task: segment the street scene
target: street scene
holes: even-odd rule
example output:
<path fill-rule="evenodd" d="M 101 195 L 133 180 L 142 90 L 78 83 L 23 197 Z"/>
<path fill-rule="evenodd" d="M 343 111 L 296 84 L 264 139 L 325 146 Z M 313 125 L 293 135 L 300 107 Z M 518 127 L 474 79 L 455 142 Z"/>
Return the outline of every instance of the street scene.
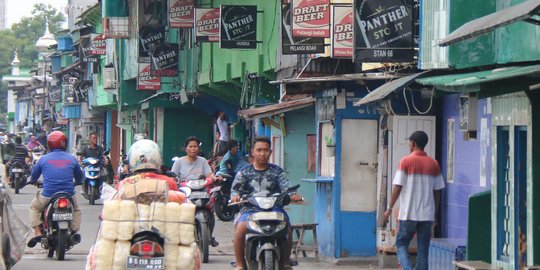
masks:
<path fill-rule="evenodd" d="M 540 129 L 540 0 L 464 0 L 53 0 L 0 0 L 0 270 L 53 269 L 118 270 L 163 269 L 174 270 L 227 269 L 242 270 L 347 269 L 459 270 L 463 269 L 540 270 L 540 156 L 538 136 Z"/>

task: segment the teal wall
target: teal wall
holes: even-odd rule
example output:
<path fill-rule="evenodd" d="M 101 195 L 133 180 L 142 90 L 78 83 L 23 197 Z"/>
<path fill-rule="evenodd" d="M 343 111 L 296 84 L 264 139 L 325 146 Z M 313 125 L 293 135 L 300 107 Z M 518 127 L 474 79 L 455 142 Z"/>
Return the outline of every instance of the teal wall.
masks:
<path fill-rule="evenodd" d="M 301 185 L 298 191 L 305 199 L 305 204 L 301 205 L 292 205 L 288 206 L 288 213 L 293 224 L 304 223 L 315 223 L 315 216 L 314 218 L 315 206 L 316 188 L 315 184 L 302 181 L 301 179 L 315 179 L 315 172 L 307 172 L 307 157 L 308 153 L 307 134 L 316 134 L 315 125 L 315 112 L 314 107 L 309 107 L 300 110 L 296 110 L 285 114 L 286 135 L 284 138 L 284 167 L 292 185 L 299 184 Z M 312 241 L 312 234 L 308 232 L 305 239 L 308 244 Z"/>
<path fill-rule="evenodd" d="M 202 146 L 201 150 L 206 154 L 210 152 L 213 146 L 212 139 L 212 122 L 209 116 L 196 109 L 188 108 L 189 109 L 170 108 L 165 109 L 163 139 L 163 165 L 171 167 L 172 165 L 171 159 L 175 156 L 182 156 L 186 154 L 183 150 L 183 145 L 186 138 L 190 136 L 197 136 L 202 142 Z"/>
<path fill-rule="evenodd" d="M 489 65 L 494 64 L 504 64 L 513 62 L 534 61 L 540 60 L 540 43 L 532 41 L 540 39 L 540 28 L 529 23 L 523 22 L 516 22 L 507 26 L 498 28 L 488 33 L 478 37 L 459 42 L 450 46 L 449 51 L 450 66 L 457 68 L 464 68 Z M 450 18 L 449 27 L 451 32 L 468 22 L 525 1 L 523 0 L 500 0 L 494 1 L 472 0 L 452 0 L 450 7 Z"/>

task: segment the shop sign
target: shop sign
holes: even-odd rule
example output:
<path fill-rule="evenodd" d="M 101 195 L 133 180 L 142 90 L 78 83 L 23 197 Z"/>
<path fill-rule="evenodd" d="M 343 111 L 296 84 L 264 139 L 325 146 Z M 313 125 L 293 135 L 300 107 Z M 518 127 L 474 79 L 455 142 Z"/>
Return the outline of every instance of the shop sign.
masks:
<path fill-rule="evenodd" d="M 352 59 L 353 51 L 353 11 L 352 6 L 339 6 L 335 5 L 337 6 L 333 6 L 333 14 L 332 49 L 332 57 L 337 58 L 345 58 Z"/>
<path fill-rule="evenodd" d="M 156 76 L 151 76 L 151 71 L 150 62 L 148 58 L 147 61 L 142 60 L 138 64 L 138 71 L 137 90 L 160 90 L 160 78 Z"/>
<path fill-rule="evenodd" d="M 220 29 L 220 8 L 213 8 L 209 9 L 205 8 L 199 8 L 195 10 L 195 24 L 196 42 L 220 42 L 220 37 L 219 33 Z"/>
<path fill-rule="evenodd" d="M 256 38 L 257 36 L 257 6 L 238 6 L 222 5 L 221 8 L 220 48 L 239 49 L 255 49 L 257 44 Z"/>
<path fill-rule="evenodd" d="M 292 22 L 293 36 L 298 37 L 321 37 L 326 38 L 330 37 L 330 0 L 292 0 Z"/>
<path fill-rule="evenodd" d="M 106 42 L 102 35 L 100 34 L 91 34 L 90 37 L 90 47 L 88 51 L 90 55 L 106 55 Z"/>
<path fill-rule="evenodd" d="M 90 91 L 91 91 L 93 86 L 92 81 L 84 80 L 83 81 L 77 82 L 74 87 L 75 101 L 78 102 L 83 102 L 87 101 L 88 93 Z"/>
<path fill-rule="evenodd" d="M 282 35 L 282 52 L 284 55 L 299 54 L 307 54 L 324 53 L 324 38 L 297 37 L 293 37 L 291 22 L 292 18 L 291 13 L 291 3 L 282 4 L 282 25 L 281 29 Z"/>
<path fill-rule="evenodd" d="M 354 27 L 354 42 L 355 44 L 354 57 L 355 62 L 409 62 L 413 61 L 414 52 L 413 47 L 413 0 L 359 0 L 355 2 L 354 10 L 355 14 Z"/>
<path fill-rule="evenodd" d="M 193 28 L 194 22 L 195 0 L 168 0 L 168 19 L 170 28 Z"/>
<path fill-rule="evenodd" d="M 53 102 L 57 102 L 61 101 L 62 92 L 60 87 L 56 85 L 54 85 L 49 87 L 48 92 L 49 96 L 49 100 Z"/>
<path fill-rule="evenodd" d="M 177 76 L 178 70 L 178 51 L 179 49 L 177 44 L 163 43 L 158 45 L 157 45 L 150 55 L 150 62 L 151 66 L 150 75 L 160 77 L 173 77 Z"/>
<path fill-rule="evenodd" d="M 91 37 L 83 37 L 85 38 L 81 38 L 80 49 L 81 53 L 82 51 L 82 56 L 81 61 L 84 62 L 98 62 L 99 59 L 98 56 L 89 54 L 91 49 L 92 49 L 91 42 Z"/>
<path fill-rule="evenodd" d="M 139 37 L 140 41 L 139 52 L 139 56 L 147 56 L 151 53 L 154 48 L 160 44 L 165 42 L 165 36 L 163 27 L 146 25 L 146 26 L 141 27 Z"/>

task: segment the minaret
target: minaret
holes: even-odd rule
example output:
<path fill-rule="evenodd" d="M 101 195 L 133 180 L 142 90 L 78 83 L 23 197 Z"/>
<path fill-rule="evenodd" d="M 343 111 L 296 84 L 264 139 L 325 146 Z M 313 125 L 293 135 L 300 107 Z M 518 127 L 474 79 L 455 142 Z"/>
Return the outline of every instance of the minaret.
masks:
<path fill-rule="evenodd" d="M 20 74 L 20 65 L 21 63 L 18 57 L 17 51 L 14 52 L 14 57 L 11 63 L 12 70 L 11 75 L 15 76 L 19 76 Z"/>

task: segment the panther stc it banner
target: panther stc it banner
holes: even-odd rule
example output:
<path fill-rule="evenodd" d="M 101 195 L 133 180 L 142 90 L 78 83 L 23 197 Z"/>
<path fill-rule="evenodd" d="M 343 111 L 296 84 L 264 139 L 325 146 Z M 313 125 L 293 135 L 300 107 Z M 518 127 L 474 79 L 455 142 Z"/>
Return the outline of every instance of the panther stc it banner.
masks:
<path fill-rule="evenodd" d="M 413 47 L 413 0 L 356 0 L 354 8 L 354 44 L 355 42 L 354 59 L 357 62 L 409 62 L 413 61 L 414 52 Z"/>
<path fill-rule="evenodd" d="M 257 6 L 242 6 L 222 5 L 221 9 L 220 48 L 241 49 L 255 49 L 257 45 Z"/>

